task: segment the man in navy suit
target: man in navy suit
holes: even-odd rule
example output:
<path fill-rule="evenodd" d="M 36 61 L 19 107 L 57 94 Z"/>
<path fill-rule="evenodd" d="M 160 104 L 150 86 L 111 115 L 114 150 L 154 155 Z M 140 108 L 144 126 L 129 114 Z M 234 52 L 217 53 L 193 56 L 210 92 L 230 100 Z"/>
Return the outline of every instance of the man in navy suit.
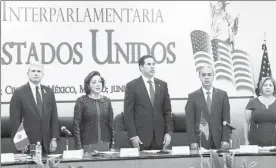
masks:
<path fill-rule="evenodd" d="M 188 100 L 185 108 L 187 119 L 187 130 L 189 138 L 191 149 L 196 149 L 200 144 L 202 148 L 211 149 L 217 149 L 222 148 L 224 149 L 229 147 L 230 130 L 227 127 L 223 126 L 223 120 L 230 124 L 230 107 L 227 92 L 216 88 L 212 85 L 214 77 L 214 72 L 212 68 L 208 66 L 202 66 L 199 71 L 199 77 L 202 84 L 201 88 L 193 92 L 188 95 Z M 205 129 L 206 133 L 199 133 L 205 131 L 200 131 L 200 124 L 201 119 L 204 119 L 208 125 L 209 130 Z"/>
<path fill-rule="evenodd" d="M 145 55 L 139 59 L 139 68 L 142 74 L 140 77 L 129 82 L 126 86 L 124 101 L 124 115 L 129 139 L 131 140 L 133 147 L 137 148 L 141 150 L 156 149 L 164 149 L 170 144 L 171 140 L 172 125 L 171 112 L 171 106 L 170 99 L 168 91 L 167 83 L 161 80 L 154 77 L 155 71 L 155 63 L 153 57 L 149 55 Z"/>
<path fill-rule="evenodd" d="M 57 147 L 57 142 L 56 142 L 59 137 L 59 124 L 58 119 L 57 108 L 54 94 L 52 90 L 48 86 L 41 85 L 41 81 L 44 75 L 43 69 L 43 65 L 38 62 L 34 62 L 29 65 L 27 74 L 29 79 L 28 83 L 25 84 L 19 87 L 15 90 L 10 102 L 10 120 L 12 127 L 11 138 L 13 139 L 21 122 L 23 121 L 23 125 L 29 140 L 31 144 L 35 144 L 39 141 L 41 143 L 44 154 L 55 151 Z"/>

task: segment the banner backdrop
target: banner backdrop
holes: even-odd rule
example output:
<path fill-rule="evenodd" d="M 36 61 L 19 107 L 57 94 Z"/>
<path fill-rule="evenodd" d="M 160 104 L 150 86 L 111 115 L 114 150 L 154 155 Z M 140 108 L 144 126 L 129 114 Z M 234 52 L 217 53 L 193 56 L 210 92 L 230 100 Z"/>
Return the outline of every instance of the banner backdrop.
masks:
<path fill-rule="evenodd" d="M 275 64 L 275 32 L 276 28 L 275 23 L 272 19 L 275 14 L 275 2 L 232 2 L 228 4 L 220 4 L 216 2 L 126 2 L 81 2 L 73 1 L 25 2 L 1 2 L 1 102 L 9 102 L 15 88 L 27 82 L 27 69 L 30 61 L 35 60 L 42 62 L 45 66 L 45 75 L 42 83 L 50 86 L 55 92 L 57 101 L 75 101 L 83 92 L 83 81 L 87 74 L 94 70 L 99 71 L 107 81 L 106 86 L 103 93 L 112 99 L 122 100 L 124 96 L 125 84 L 132 79 L 139 77 L 138 60 L 144 54 L 152 54 L 156 62 L 156 77 L 167 81 L 171 98 L 187 98 L 188 94 L 201 86 L 196 70 L 200 66 L 206 64 L 213 66 L 216 72 L 215 86 L 226 90 L 230 97 L 249 96 L 254 95 L 254 89 L 260 68 L 262 53 L 261 46 L 263 42 L 265 31 L 267 38 L 268 54 L 272 65 Z M 276 74 L 272 66 L 272 74 Z"/>

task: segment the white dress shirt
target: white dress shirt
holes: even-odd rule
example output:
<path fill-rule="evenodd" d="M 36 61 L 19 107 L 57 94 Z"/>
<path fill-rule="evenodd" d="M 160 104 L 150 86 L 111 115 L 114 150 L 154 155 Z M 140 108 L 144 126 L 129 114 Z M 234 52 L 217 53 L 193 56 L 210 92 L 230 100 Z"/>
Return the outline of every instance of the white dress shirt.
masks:
<path fill-rule="evenodd" d="M 148 81 L 150 80 L 152 83 L 154 91 L 155 93 L 155 88 L 154 77 L 153 77 L 150 79 L 147 78 L 142 75 L 142 78 L 145 84 L 149 97 L 150 97 L 150 85 Z"/>
<path fill-rule="evenodd" d="M 40 87 L 39 88 L 39 90 L 38 88 L 41 98 L 42 102 L 43 102 L 41 90 L 41 85 L 40 84 L 36 85 L 29 81 L 29 84 L 31 88 L 34 99 L 37 105 L 36 94 L 36 86 Z"/>

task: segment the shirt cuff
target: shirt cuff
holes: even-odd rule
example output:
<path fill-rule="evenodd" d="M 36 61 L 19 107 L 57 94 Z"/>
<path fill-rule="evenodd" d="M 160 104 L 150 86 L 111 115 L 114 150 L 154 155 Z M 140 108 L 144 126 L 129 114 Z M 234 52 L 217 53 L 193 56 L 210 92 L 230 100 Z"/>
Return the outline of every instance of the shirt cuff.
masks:
<path fill-rule="evenodd" d="M 135 136 L 129 139 L 132 140 L 137 137 L 139 136 Z"/>
<path fill-rule="evenodd" d="M 167 134 L 172 135 L 172 131 L 168 131 L 170 132 L 167 132 Z"/>

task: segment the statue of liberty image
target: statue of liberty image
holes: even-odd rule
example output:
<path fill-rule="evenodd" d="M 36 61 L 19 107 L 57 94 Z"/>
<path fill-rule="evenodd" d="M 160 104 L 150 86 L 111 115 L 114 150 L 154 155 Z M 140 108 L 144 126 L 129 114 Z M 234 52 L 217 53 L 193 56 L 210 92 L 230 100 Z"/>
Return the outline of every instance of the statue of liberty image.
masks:
<path fill-rule="evenodd" d="M 229 12 L 226 10 L 226 6 L 230 3 L 224 0 L 220 0 L 216 2 L 218 3 L 217 4 L 213 4 L 209 1 L 210 2 L 212 21 L 211 27 L 212 31 L 212 37 L 213 39 L 217 39 L 226 40 L 233 50 L 234 50 L 234 36 L 237 34 L 239 21 L 239 16 L 238 16 L 233 19 Z"/>

